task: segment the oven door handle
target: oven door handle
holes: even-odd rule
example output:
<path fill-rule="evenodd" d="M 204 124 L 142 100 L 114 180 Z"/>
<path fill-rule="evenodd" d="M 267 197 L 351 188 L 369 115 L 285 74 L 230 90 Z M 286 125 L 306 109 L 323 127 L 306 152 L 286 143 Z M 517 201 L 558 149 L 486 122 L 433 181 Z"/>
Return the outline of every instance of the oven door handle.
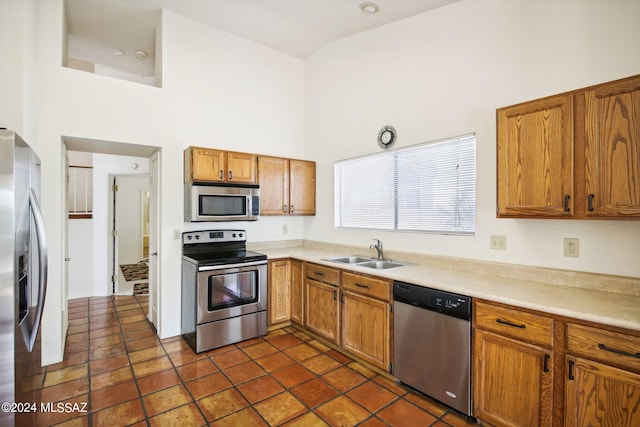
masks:
<path fill-rule="evenodd" d="M 198 267 L 198 272 L 205 271 L 222 270 L 234 268 L 247 267 L 252 266 L 267 265 L 267 261 L 256 261 L 254 262 L 240 263 L 234 264 L 230 264 L 211 266 L 202 266 Z"/>

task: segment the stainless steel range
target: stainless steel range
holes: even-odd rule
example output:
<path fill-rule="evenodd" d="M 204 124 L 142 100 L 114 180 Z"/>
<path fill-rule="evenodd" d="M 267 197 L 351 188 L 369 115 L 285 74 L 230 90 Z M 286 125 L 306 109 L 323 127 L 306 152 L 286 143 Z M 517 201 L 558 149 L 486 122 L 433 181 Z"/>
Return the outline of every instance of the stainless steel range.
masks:
<path fill-rule="evenodd" d="M 182 312 L 181 333 L 196 353 L 238 342 L 266 334 L 267 324 L 267 264 L 266 255 L 246 250 L 246 232 L 242 230 L 209 230 L 183 233 L 182 282 Z"/>

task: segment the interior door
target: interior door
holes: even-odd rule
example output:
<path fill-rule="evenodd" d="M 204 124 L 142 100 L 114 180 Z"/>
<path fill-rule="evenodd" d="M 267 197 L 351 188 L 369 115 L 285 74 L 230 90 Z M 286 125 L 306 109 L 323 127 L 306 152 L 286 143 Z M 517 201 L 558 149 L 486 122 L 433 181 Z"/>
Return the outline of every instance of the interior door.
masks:
<path fill-rule="evenodd" d="M 158 267 L 160 228 L 159 214 L 160 198 L 160 152 L 158 151 L 151 156 L 150 163 L 149 209 L 149 309 L 148 318 L 155 327 L 157 331 L 160 331 L 160 292 L 159 288 L 160 284 Z"/>

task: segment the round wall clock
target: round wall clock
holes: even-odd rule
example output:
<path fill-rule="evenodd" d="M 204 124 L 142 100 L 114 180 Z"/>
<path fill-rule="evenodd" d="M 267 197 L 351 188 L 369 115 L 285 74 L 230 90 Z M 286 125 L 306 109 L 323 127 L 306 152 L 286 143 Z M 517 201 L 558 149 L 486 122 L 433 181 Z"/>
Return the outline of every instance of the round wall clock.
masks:
<path fill-rule="evenodd" d="M 377 137 L 378 144 L 381 148 L 386 149 L 391 147 L 395 142 L 397 138 L 397 134 L 395 128 L 392 126 L 389 125 L 382 127 L 378 134 L 378 139 Z"/>

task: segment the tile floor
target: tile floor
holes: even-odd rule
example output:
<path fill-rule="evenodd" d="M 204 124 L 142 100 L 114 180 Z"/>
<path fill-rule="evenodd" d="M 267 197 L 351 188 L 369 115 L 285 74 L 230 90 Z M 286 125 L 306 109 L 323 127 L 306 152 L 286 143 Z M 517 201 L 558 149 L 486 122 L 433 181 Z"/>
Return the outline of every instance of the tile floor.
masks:
<path fill-rule="evenodd" d="M 86 405 L 88 413 L 67 412 L 40 414 L 36 425 L 89 426 L 245 426 L 277 425 L 298 426 L 470 426 L 475 424 L 438 403 L 414 393 L 291 327 L 274 331 L 263 337 L 196 355 L 180 337 L 158 340 L 145 316 L 148 296 L 116 296 L 71 300 L 69 304 L 69 329 L 64 362 L 46 367 L 43 377 L 42 401 Z"/>

